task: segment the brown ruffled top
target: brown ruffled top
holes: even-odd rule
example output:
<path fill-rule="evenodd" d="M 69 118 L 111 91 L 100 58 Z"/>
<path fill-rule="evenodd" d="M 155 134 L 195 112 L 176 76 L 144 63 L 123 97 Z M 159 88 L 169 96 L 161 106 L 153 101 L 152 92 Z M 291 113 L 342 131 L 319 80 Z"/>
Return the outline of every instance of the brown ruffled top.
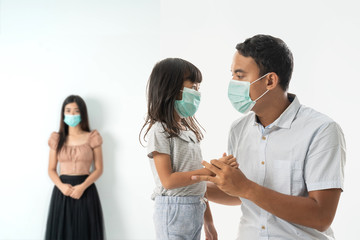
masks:
<path fill-rule="evenodd" d="M 57 156 L 60 167 L 60 175 L 81 175 L 90 174 L 90 169 L 91 165 L 94 160 L 94 156 L 93 149 L 102 145 L 102 138 L 97 130 L 93 130 L 90 134 L 86 143 L 79 145 L 70 145 L 64 144 L 61 151 Z M 48 143 L 51 149 L 56 150 L 59 138 L 59 134 L 57 132 L 53 132 L 50 137 Z"/>

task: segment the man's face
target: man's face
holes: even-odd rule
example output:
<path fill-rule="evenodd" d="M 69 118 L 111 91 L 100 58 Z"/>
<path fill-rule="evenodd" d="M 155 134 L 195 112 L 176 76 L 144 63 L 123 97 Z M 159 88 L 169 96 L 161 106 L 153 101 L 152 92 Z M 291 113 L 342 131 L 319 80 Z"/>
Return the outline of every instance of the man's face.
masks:
<path fill-rule="evenodd" d="M 251 83 L 256 80 L 260 77 L 260 70 L 253 58 L 249 57 L 245 57 L 241 55 L 237 50 L 234 55 L 232 65 L 231 64 L 231 69 L 233 80 L 243 81 L 247 81 Z M 266 90 L 266 84 L 264 78 L 256 82 L 250 86 L 250 96 L 253 101 L 263 94 Z M 258 105 L 257 103 L 255 106 Z"/>

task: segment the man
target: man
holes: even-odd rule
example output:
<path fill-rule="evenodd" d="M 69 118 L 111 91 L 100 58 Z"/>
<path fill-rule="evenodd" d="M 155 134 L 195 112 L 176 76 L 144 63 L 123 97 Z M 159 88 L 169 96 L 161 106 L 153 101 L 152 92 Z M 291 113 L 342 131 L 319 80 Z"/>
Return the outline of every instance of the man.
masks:
<path fill-rule="evenodd" d="M 231 68 L 233 78 L 230 82 L 228 93 L 231 103 L 239 112 L 246 113 L 252 111 L 234 122 L 231 127 L 228 145 L 228 153 L 236 156 L 240 168 L 234 168 L 218 160 L 212 160 L 211 164 L 203 162 L 204 166 L 216 174 L 216 176 L 194 176 L 191 178 L 213 182 L 208 184 L 208 197 L 211 201 L 231 205 L 241 204 L 242 215 L 239 227 L 238 239 L 335 239 L 330 226 L 333 220 L 343 187 L 345 156 L 345 141 L 340 127 L 330 118 L 308 107 L 301 105 L 297 96 L 287 92 L 293 69 L 293 60 L 292 53 L 281 39 L 266 35 L 257 35 L 237 45 Z"/>

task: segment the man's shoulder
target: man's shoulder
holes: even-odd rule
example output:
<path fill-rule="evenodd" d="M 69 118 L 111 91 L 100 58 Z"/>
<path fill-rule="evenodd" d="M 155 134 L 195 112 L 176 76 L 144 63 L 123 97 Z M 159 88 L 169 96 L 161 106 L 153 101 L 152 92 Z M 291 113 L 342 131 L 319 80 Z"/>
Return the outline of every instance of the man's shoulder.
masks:
<path fill-rule="evenodd" d="M 312 135 L 313 137 L 318 136 L 337 136 L 333 139 L 344 139 L 343 131 L 339 124 L 330 117 L 329 116 L 314 109 L 313 108 L 302 105 L 300 108 L 295 120 L 296 128 L 303 132 L 305 131 Z"/>
<path fill-rule="evenodd" d="M 298 113 L 296 117 L 297 120 L 302 122 L 308 125 L 317 126 L 319 127 L 320 126 L 337 124 L 332 118 L 327 115 L 316 110 L 310 107 L 303 105 L 301 105 L 301 106 Z"/>

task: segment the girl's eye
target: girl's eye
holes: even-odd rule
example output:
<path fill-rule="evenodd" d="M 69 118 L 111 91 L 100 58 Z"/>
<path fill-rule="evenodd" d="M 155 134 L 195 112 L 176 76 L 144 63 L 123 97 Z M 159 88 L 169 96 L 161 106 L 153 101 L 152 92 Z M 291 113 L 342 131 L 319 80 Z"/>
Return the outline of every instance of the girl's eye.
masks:
<path fill-rule="evenodd" d="M 193 84 L 192 89 L 198 91 L 200 87 L 196 85 L 194 85 Z"/>

